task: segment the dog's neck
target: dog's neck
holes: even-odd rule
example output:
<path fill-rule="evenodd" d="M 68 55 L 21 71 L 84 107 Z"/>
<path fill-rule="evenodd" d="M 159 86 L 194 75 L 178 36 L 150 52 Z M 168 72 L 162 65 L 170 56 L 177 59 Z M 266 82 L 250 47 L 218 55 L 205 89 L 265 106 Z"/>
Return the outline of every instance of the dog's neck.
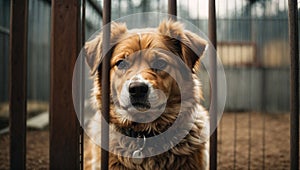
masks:
<path fill-rule="evenodd" d="M 151 131 L 152 132 L 144 131 L 135 131 L 131 128 L 121 128 L 119 129 L 120 133 L 121 133 L 129 137 L 137 138 L 140 137 L 140 138 L 145 137 L 147 138 L 152 137 L 156 135 L 155 133 Z"/>

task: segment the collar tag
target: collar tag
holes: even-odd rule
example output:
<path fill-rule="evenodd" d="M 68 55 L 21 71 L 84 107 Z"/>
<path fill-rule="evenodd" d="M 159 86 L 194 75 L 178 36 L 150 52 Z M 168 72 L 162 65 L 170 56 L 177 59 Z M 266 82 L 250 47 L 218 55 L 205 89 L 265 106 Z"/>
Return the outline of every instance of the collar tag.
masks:
<path fill-rule="evenodd" d="M 144 134 L 143 139 L 143 143 L 142 147 L 141 147 L 137 150 L 133 152 L 132 156 L 132 160 L 134 164 L 138 164 L 138 165 L 142 164 L 143 161 L 145 157 L 142 151 L 144 148 L 146 144 L 146 138 Z"/>

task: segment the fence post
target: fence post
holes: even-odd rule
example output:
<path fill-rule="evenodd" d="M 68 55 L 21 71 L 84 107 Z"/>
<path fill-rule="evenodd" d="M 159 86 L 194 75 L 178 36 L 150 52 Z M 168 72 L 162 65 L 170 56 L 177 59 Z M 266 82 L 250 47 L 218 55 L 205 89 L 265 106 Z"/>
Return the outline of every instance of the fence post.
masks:
<path fill-rule="evenodd" d="M 290 71 L 291 69 L 290 76 L 290 93 L 291 97 L 290 100 L 291 104 L 290 105 L 291 109 L 290 122 L 290 157 L 291 159 L 290 164 L 290 168 L 291 170 L 295 170 L 299 169 L 299 44 L 298 39 L 299 41 L 298 34 L 298 13 L 297 0 L 290 0 L 288 1 L 289 11 L 289 34 L 290 56 L 291 66 Z"/>
<path fill-rule="evenodd" d="M 177 0 L 168 0 L 168 14 L 171 15 L 169 19 L 174 19 L 172 20 L 176 21 L 177 11 Z"/>
<path fill-rule="evenodd" d="M 77 0 L 52 0 L 51 19 L 51 69 L 50 102 L 50 169 L 80 169 L 79 136 L 79 123 L 73 106 L 72 93 L 72 75 L 78 53 L 78 45 L 80 40 L 79 33 L 79 16 L 80 10 L 79 6 L 80 2 Z"/>
<path fill-rule="evenodd" d="M 110 30 L 111 28 L 109 22 L 110 24 L 111 18 L 111 0 L 104 0 L 103 3 L 103 45 L 103 54 L 105 55 L 103 60 L 102 67 L 102 78 L 101 82 L 102 86 L 102 108 L 101 112 L 104 119 L 107 123 L 103 122 L 101 124 L 101 146 L 102 144 L 101 153 L 101 169 L 104 170 L 108 170 L 109 152 L 110 151 L 105 150 L 105 148 L 109 148 L 109 124 L 108 126 L 109 121 L 110 101 L 110 73 L 109 75 L 110 67 L 110 60 L 111 54 L 109 53 L 110 49 Z"/>
<path fill-rule="evenodd" d="M 209 53 L 213 55 L 209 58 L 210 63 L 210 67 L 211 79 L 210 77 L 211 90 L 210 119 L 210 130 L 214 130 L 212 128 L 216 127 L 217 125 L 217 73 L 216 68 L 217 70 L 216 63 L 217 63 L 216 56 L 217 58 L 215 51 L 212 51 Z M 208 30 L 209 38 L 212 44 L 215 48 L 216 50 L 216 23 L 215 4 L 215 0 L 209 0 L 209 19 Z M 210 161 L 209 166 L 210 164 L 210 170 L 216 170 L 217 168 L 217 127 L 212 134 L 211 132 L 210 143 Z"/>
<path fill-rule="evenodd" d="M 26 169 L 26 97 L 27 91 L 26 87 L 27 73 L 27 27 L 28 5 L 28 0 L 11 0 L 11 10 L 10 33 L 10 64 L 9 87 L 9 97 L 10 105 L 9 103 L 10 119 L 10 169 L 14 170 L 17 169 Z"/>
<path fill-rule="evenodd" d="M 83 58 L 81 64 L 80 89 L 80 111 L 79 115 L 80 115 L 79 119 L 81 123 L 80 132 L 80 169 L 83 170 L 84 168 L 84 135 L 85 133 L 83 128 L 84 126 L 84 122 L 85 118 L 84 114 L 85 92 L 85 62 L 85 58 Z M 81 34 L 81 42 L 78 48 L 81 49 L 81 47 L 83 47 L 85 43 L 85 29 L 86 5 L 86 0 L 82 0 L 81 15 L 81 23 L 79 23 L 79 26 L 81 30 L 80 32 Z"/>

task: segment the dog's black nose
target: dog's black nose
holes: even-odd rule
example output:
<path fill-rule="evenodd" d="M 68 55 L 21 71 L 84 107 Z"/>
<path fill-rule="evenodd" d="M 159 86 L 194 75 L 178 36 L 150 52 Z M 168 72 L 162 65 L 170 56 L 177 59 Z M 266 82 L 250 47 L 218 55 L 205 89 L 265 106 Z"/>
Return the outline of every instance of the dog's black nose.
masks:
<path fill-rule="evenodd" d="M 131 97 L 136 98 L 142 98 L 146 97 L 146 96 L 148 93 L 148 85 L 144 83 L 140 82 L 133 82 L 129 84 L 129 93 Z"/>

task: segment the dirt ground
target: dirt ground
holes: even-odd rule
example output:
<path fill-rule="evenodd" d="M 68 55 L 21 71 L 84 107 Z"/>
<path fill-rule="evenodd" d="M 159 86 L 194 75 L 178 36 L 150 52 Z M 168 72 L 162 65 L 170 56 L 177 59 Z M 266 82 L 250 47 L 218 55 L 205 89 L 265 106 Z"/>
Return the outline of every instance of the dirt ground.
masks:
<path fill-rule="evenodd" d="M 289 169 L 289 114 L 272 114 L 250 113 L 225 113 L 220 124 L 218 131 L 218 169 L 273 169 L 271 170 L 280 169 Z M 47 130 L 42 131 L 28 131 L 27 148 L 27 169 L 49 169 L 49 134 Z M 9 165 L 9 138 L 8 133 L 4 135 L 0 136 L 0 169 L 8 169 Z"/>
<path fill-rule="evenodd" d="M 218 165 L 219 169 L 270 169 L 275 170 L 289 169 L 290 152 L 289 137 L 289 114 L 278 114 L 244 113 L 226 113 L 223 117 L 218 129 Z"/>

